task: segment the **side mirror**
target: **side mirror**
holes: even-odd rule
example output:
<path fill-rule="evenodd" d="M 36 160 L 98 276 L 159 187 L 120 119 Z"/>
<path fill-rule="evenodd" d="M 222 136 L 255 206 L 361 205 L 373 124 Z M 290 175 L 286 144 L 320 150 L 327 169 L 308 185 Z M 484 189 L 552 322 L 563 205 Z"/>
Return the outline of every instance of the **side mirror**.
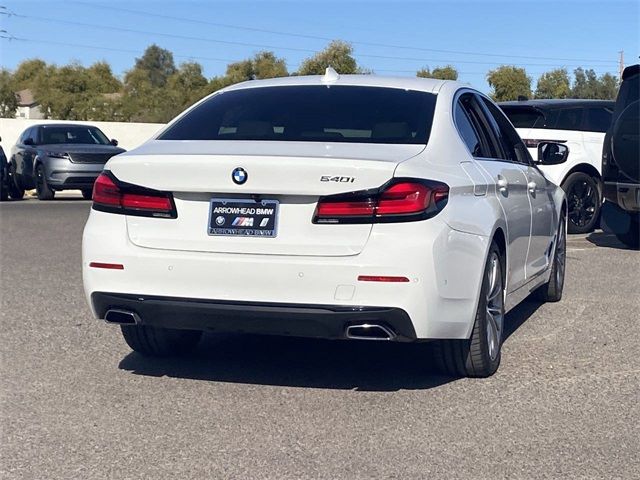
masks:
<path fill-rule="evenodd" d="M 553 142 L 540 142 L 538 145 L 538 158 L 537 163 L 544 165 L 557 165 L 566 162 L 569 152 L 569 148 L 564 144 Z"/>
<path fill-rule="evenodd" d="M 34 142 L 32 138 L 28 138 L 24 140 L 24 145 L 30 146 L 34 145 Z"/>
<path fill-rule="evenodd" d="M 116 146 L 118 145 L 118 141 L 115 139 L 111 139 L 110 142 L 111 145 Z"/>

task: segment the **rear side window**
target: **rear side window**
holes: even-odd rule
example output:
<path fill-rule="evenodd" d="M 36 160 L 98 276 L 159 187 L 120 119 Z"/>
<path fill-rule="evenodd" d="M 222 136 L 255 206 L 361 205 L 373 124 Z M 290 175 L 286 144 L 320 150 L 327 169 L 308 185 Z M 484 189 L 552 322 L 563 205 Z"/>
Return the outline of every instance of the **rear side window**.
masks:
<path fill-rule="evenodd" d="M 543 128 L 545 121 L 545 116 L 540 110 L 530 107 L 519 107 L 503 106 L 502 109 L 505 113 L 515 128 Z"/>
<path fill-rule="evenodd" d="M 189 112 L 157 138 L 161 140 L 243 140 L 415 144 L 426 144 L 432 125 L 436 96 L 430 93 L 391 88 L 348 86 L 318 86 L 284 86 L 251 88 L 225 92 L 212 97 Z"/>
<path fill-rule="evenodd" d="M 590 107 L 586 109 L 586 119 L 584 127 L 584 131 L 605 133 L 609 128 L 612 120 L 613 108 Z"/>
<path fill-rule="evenodd" d="M 467 114 L 463 109 L 460 102 L 456 102 L 455 113 L 455 120 L 461 137 L 474 157 L 478 157 L 483 156 L 481 144 L 479 137 Z"/>
<path fill-rule="evenodd" d="M 550 125 L 548 128 L 563 130 L 580 130 L 582 122 L 584 112 L 584 108 L 568 108 L 564 109 L 559 109 L 557 119 L 554 125 Z"/>

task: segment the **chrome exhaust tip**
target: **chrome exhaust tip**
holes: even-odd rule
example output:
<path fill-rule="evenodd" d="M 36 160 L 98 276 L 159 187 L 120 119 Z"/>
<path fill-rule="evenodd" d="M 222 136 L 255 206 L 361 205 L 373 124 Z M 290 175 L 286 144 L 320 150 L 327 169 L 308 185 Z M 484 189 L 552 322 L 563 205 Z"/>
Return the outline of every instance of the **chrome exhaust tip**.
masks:
<path fill-rule="evenodd" d="M 364 340 L 387 341 L 396 340 L 396 334 L 391 330 L 383 325 L 371 324 L 361 324 L 359 325 L 351 325 L 346 328 L 346 337 L 350 339 Z"/>
<path fill-rule="evenodd" d="M 136 313 L 124 310 L 115 309 L 111 309 L 106 312 L 104 318 L 105 322 L 112 324 L 125 325 L 135 325 L 141 323 L 140 317 Z"/>

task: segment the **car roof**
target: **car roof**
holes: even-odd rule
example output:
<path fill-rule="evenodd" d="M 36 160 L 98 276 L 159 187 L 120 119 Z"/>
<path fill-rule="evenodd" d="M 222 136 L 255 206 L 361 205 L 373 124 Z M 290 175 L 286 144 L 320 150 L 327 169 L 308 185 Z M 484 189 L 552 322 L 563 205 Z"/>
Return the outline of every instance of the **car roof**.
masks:
<path fill-rule="evenodd" d="M 379 76 L 372 74 L 361 74 L 359 75 L 339 75 L 330 79 L 324 75 L 302 76 L 292 76 L 261 80 L 255 80 L 239 83 L 225 88 L 221 91 L 230 91 L 249 88 L 285 86 L 308 86 L 312 85 L 339 86 L 365 86 L 395 88 L 428 92 L 433 93 L 437 93 L 444 84 L 457 84 L 461 87 L 467 87 L 467 85 L 455 81 L 412 77 Z"/>
<path fill-rule="evenodd" d="M 615 100 L 580 99 L 536 99 L 534 100 L 506 101 L 497 103 L 500 106 L 528 106 L 541 108 L 550 107 L 556 108 L 585 107 L 594 107 L 598 106 L 602 107 L 607 106 L 614 107 Z"/>
<path fill-rule="evenodd" d="M 625 68 L 622 75 L 622 81 L 627 80 L 633 76 L 640 75 L 640 64 L 634 64 L 636 65 L 632 65 Z"/>
<path fill-rule="evenodd" d="M 91 127 L 98 128 L 93 125 L 76 123 L 68 123 L 64 122 L 66 123 L 44 123 L 32 125 L 32 127 L 45 127 L 43 128 L 50 127 Z"/>

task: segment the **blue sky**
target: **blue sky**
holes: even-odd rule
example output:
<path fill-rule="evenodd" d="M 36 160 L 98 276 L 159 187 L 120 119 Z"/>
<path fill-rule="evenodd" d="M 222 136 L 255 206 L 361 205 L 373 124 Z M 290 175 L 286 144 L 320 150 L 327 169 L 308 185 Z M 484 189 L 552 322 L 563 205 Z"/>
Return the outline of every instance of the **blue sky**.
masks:
<path fill-rule="evenodd" d="M 625 50 L 625 64 L 636 63 L 640 52 L 640 1 L 462 1 L 382 2 L 360 1 L 245 1 L 223 2 L 212 1 L 104 0 L 0 0 L 0 5 L 15 16 L 0 15 L 0 29 L 21 40 L 0 39 L 0 64 L 12 70 L 23 60 L 36 57 L 61 65 L 75 60 L 85 65 L 101 60 L 109 61 L 117 75 L 122 75 L 149 44 L 155 43 L 174 52 L 176 63 L 192 59 L 202 64 L 207 77 L 224 73 L 227 62 L 246 58 L 261 50 L 271 50 L 286 60 L 290 71 L 295 70 L 301 61 L 327 45 L 326 39 L 340 39 L 353 42 L 358 63 L 380 74 L 411 76 L 421 67 L 452 64 L 460 71 L 460 79 L 484 91 L 490 90 L 484 78 L 488 70 L 502 64 L 524 66 L 535 81 L 542 72 L 564 66 L 570 71 L 579 66 L 617 75 L 618 51 Z M 123 10 L 136 10 L 150 15 L 132 13 Z"/>

